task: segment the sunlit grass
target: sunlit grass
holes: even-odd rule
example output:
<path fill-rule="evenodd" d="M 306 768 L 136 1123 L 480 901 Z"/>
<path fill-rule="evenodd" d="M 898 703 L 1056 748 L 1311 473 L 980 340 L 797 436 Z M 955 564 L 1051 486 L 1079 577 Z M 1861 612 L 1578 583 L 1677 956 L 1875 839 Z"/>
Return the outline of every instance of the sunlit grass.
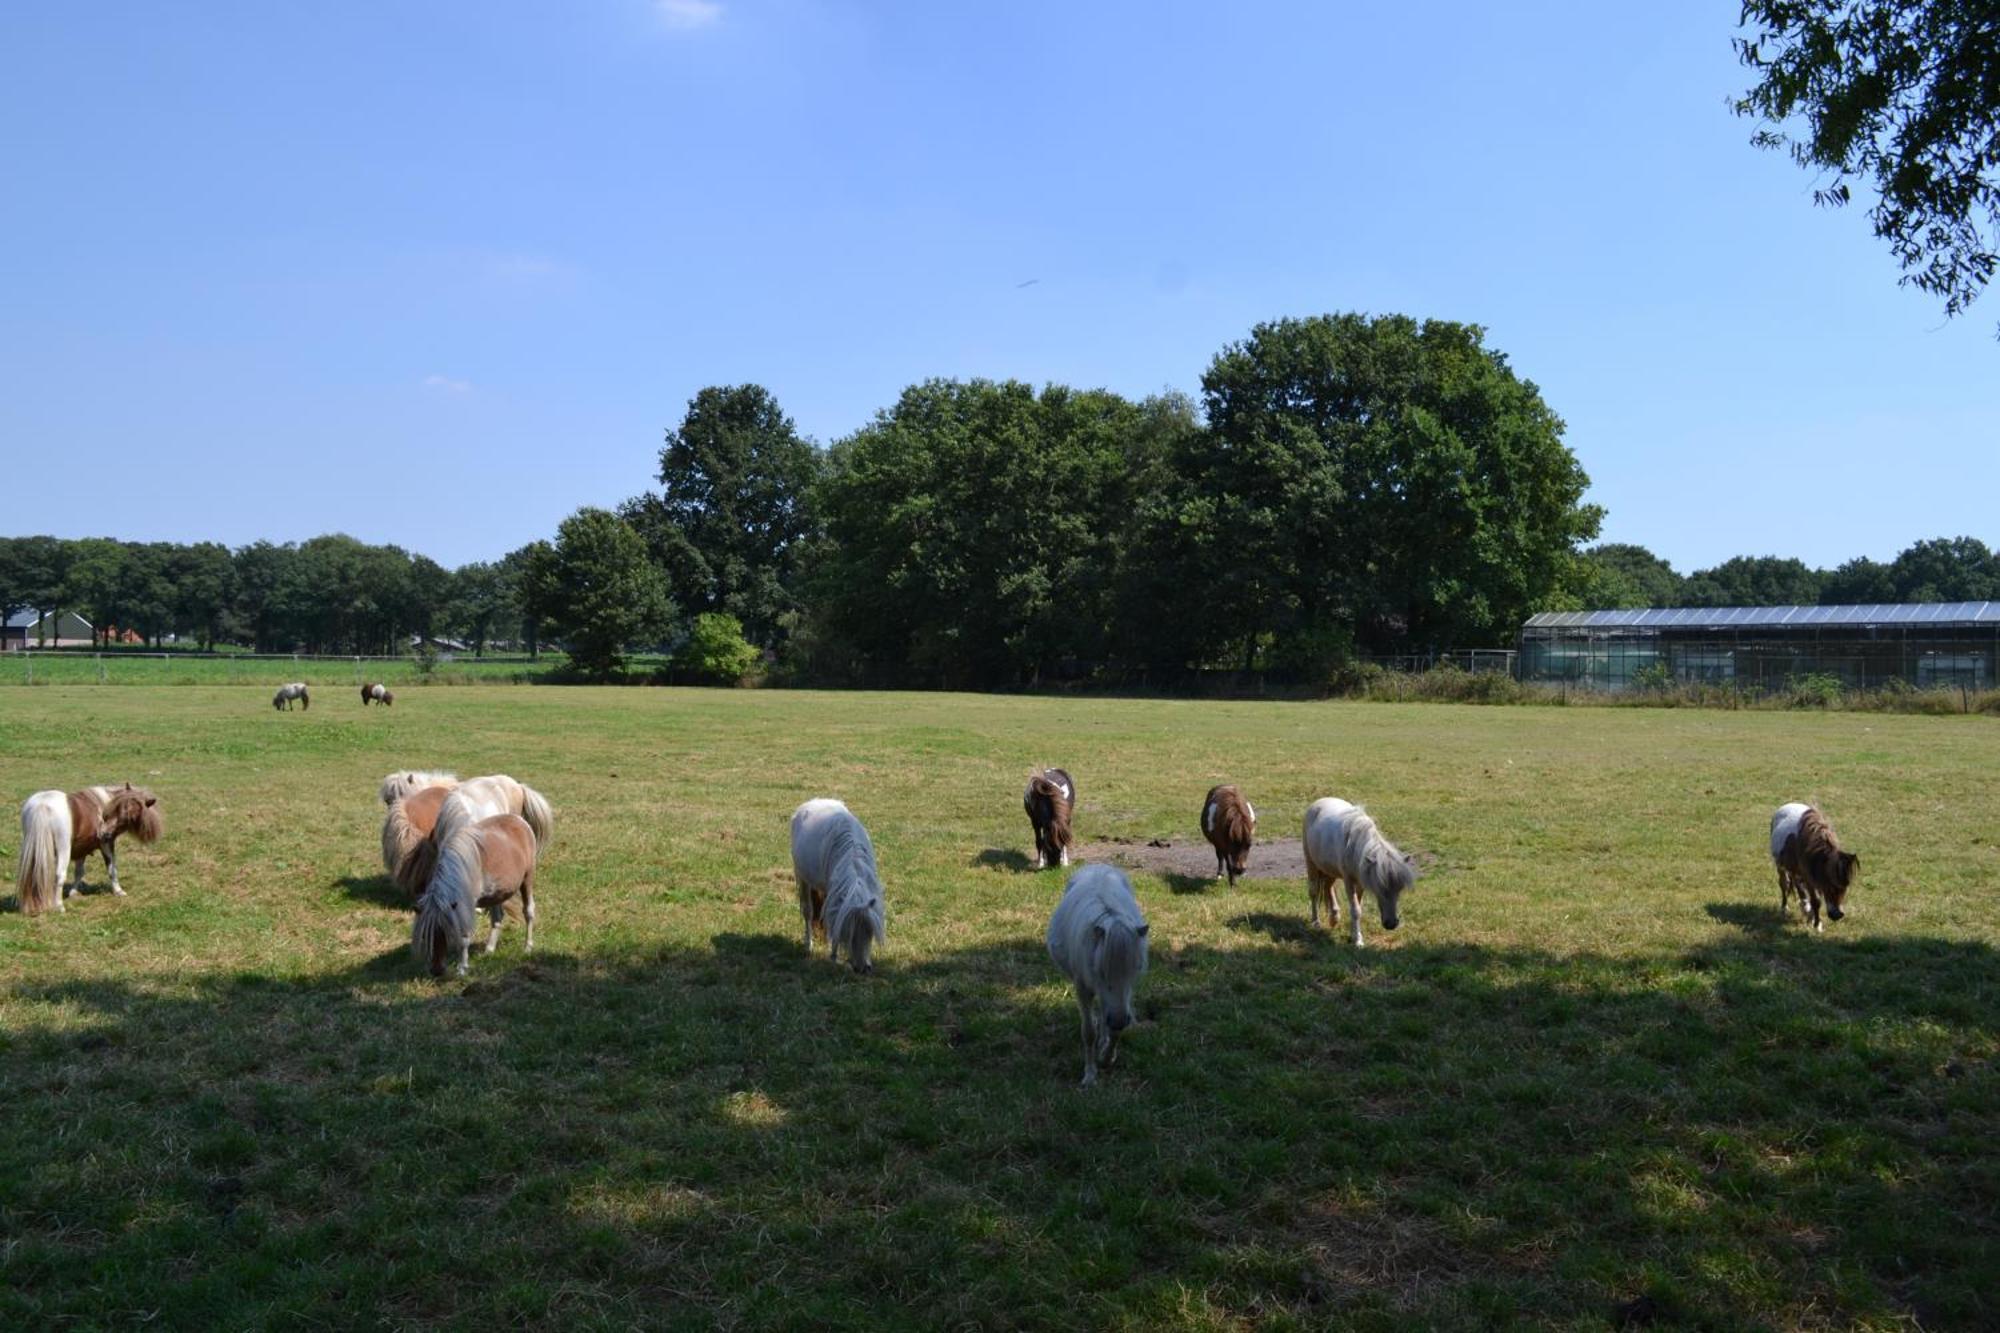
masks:
<path fill-rule="evenodd" d="M 130 777 L 162 793 L 169 837 L 120 860 L 129 898 L 92 893 L 55 918 L 0 917 L 0 1324 L 343 1325 L 1101 1326 L 1698 1324 L 1971 1327 L 1994 1323 L 2000 1187 L 2000 969 L 1995 969 L 1999 724 L 1977 717 L 1002 699 L 967 696 L 410 687 L 387 712 L 340 691 L 304 714 L 276 714 L 254 689 L 0 690 L 0 775 L 11 794 Z M 1393 936 L 1370 920 L 1368 951 L 1305 927 L 1305 884 L 1251 877 L 1235 890 L 1136 876 L 1155 951 L 1120 1065 L 1084 1095 L 1074 1011 L 1040 943 L 1060 876 L 1028 873 L 1020 788 L 1031 764 L 1062 763 L 1078 780 L 1082 837 L 1193 839 L 1201 793 L 1221 779 L 1244 785 L 1269 836 L 1290 836 L 1312 796 L 1362 799 L 1397 843 L 1432 859 Z M 432 984 L 407 959 L 408 917 L 378 873 L 376 780 L 398 765 L 510 772 L 552 797 L 559 822 L 539 883 L 538 954 L 524 957 L 517 924 L 464 983 Z M 874 833 L 890 898 L 889 941 L 870 980 L 801 956 L 784 829 L 790 809 L 814 794 L 843 796 Z M 1818 939 L 1781 920 L 1763 839 L 1770 809 L 1790 798 L 1818 801 L 1864 860 L 1850 915 Z"/>

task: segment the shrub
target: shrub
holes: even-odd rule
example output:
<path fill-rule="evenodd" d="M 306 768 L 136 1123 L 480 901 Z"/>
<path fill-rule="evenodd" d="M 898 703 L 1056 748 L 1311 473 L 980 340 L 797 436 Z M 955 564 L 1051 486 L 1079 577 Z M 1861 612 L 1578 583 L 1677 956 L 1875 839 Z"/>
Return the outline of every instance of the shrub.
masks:
<path fill-rule="evenodd" d="M 697 616 L 688 638 L 673 655 L 672 663 L 675 668 L 701 681 L 718 684 L 738 684 L 759 660 L 759 650 L 744 638 L 741 622 L 732 615 L 710 612 Z"/>

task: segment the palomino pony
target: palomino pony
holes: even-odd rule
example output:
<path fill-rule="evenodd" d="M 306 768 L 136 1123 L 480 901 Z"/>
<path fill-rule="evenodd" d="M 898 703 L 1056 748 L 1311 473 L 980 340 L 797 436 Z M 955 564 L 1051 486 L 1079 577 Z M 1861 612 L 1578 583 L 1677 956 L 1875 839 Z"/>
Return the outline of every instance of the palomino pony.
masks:
<path fill-rule="evenodd" d="M 386 706 L 393 704 L 393 695 L 384 684 L 377 682 L 361 686 L 361 700 L 366 707 L 370 702 L 378 702 Z"/>
<path fill-rule="evenodd" d="M 1808 804 L 1795 802 L 1780 806 L 1772 817 L 1770 847 L 1781 891 L 1781 914 L 1788 915 L 1790 893 L 1798 893 L 1802 914 L 1815 931 L 1822 931 L 1821 910 L 1836 922 L 1844 917 L 1843 903 L 1858 867 L 1859 856 L 1842 850 L 1831 825 L 1820 811 Z"/>
<path fill-rule="evenodd" d="M 1233 887 L 1237 879 L 1246 872 L 1248 855 L 1254 842 L 1256 818 L 1254 809 L 1236 786 L 1224 784 L 1211 788 L 1204 801 L 1201 817 L 1202 831 L 1215 850 L 1217 861 L 1216 877 L 1222 877 L 1226 868 L 1229 884 Z"/>
<path fill-rule="evenodd" d="M 1031 822 L 1036 848 L 1035 869 L 1040 870 L 1049 865 L 1068 866 L 1073 842 L 1071 823 L 1076 791 L 1070 777 L 1063 769 L 1037 769 L 1030 777 L 1024 796 L 1024 807 Z"/>
<path fill-rule="evenodd" d="M 85 861 L 93 851 L 101 852 L 107 865 L 113 895 L 125 896 L 117 874 L 115 847 L 117 837 L 129 832 L 146 844 L 158 840 L 165 828 L 154 793 L 127 783 L 117 787 L 95 787 L 76 792 L 41 791 L 28 798 L 21 810 L 22 834 L 16 879 L 20 910 L 36 915 L 53 907 L 66 912 L 66 898 L 81 888 Z M 63 882 L 74 868 L 74 878 L 67 886 Z"/>
<path fill-rule="evenodd" d="M 309 694 L 307 685 L 303 682 L 292 682 L 280 686 L 273 698 L 273 707 L 289 711 L 292 700 L 298 700 L 302 709 L 309 709 Z"/>
<path fill-rule="evenodd" d="M 1416 863 L 1381 835 L 1374 821 L 1363 808 L 1333 796 L 1312 802 L 1305 813 L 1303 843 L 1313 924 L 1318 925 L 1321 903 L 1326 904 L 1328 929 L 1337 925 L 1339 914 L 1333 892 L 1334 881 L 1343 881 L 1349 910 L 1351 944 L 1362 948 L 1361 901 L 1364 890 L 1375 898 L 1384 930 L 1395 931 L 1399 925 L 1399 898 L 1419 876 Z"/>
<path fill-rule="evenodd" d="M 1070 879 L 1048 926 L 1047 945 L 1052 960 L 1074 987 L 1081 1018 L 1084 1058 L 1083 1087 L 1094 1085 L 1100 1066 L 1108 1068 L 1115 1062 L 1117 1037 L 1132 1023 L 1132 989 L 1148 965 L 1148 926 L 1126 874 L 1112 865 L 1096 864 L 1080 868 Z"/>
<path fill-rule="evenodd" d="M 433 977 L 443 977 L 449 955 L 457 954 L 456 973 L 467 975 L 470 943 L 479 910 L 487 911 L 491 924 L 484 952 L 495 952 L 508 901 L 518 895 L 526 928 L 526 949 L 532 952 L 536 911 L 533 899 L 533 880 L 539 849 L 538 839 L 524 818 L 511 814 L 501 814 L 459 827 L 446 841 L 438 857 L 434 876 L 418 904 L 411 945 L 413 956 L 427 964 Z"/>
<path fill-rule="evenodd" d="M 412 893 L 430 883 L 441 851 L 446 841 L 461 828 L 502 813 L 523 817 L 533 832 L 539 846 L 546 846 L 553 834 L 553 811 L 543 795 L 502 773 L 467 780 L 454 787 L 444 799 L 429 837 L 416 844 L 405 860 L 397 883 Z"/>
<path fill-rule="evenodd" d="M 838 799 L 818 798 L 802 803 L 791 818 L 791 848 L 805 946 L 810 957 L 816 930 L 828 940 L 830 961 L 837 962 L 844 947 L 851 970 L 863 976 L 872 972 L 872 949 L 886 939 L 884 898 L 871 841 L 862 823 Z"/>

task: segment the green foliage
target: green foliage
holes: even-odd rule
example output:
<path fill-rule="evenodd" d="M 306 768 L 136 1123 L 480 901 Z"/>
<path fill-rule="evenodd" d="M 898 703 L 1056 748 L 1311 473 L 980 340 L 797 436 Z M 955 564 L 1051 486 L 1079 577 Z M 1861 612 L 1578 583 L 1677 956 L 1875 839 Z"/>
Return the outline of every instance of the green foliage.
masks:
<path fill-rule="evenodd" d="M 629 525 L 607 510 L 585 507 L 562 522 L 554 546 L 544 547 L 529 557 L 529 603 L 532 613 L 565 642 L 572 662 L 587 677 L 606 680 L 623 666 L 629 647 L 659 638 L 671 624 L 674 612 L 665 580 L 648 558 L 645 545 Z"/>
<path fill-rule="evenodd" d="M 687 639 L 673 655 L 672 665 L 702 681 L 718 684 L 735 684 L 748 674 L 760 658 L 759 650 L 745 639 L 740 622 L 733 616 L 717 612 L 704 612 L 695 618 Z"/>
<path fill-rule="evenodd" d="M 1762 557 L 1735 557 L 1719 565 L 1690 575 L 1682 589 L 1682 604 L 1691 607 L 1814 605 L 1819 602 L 1820 576 L 1796 558 Z"/>
<path fill-rule="evenodd" d="M 1761 80 L 1736 103 L 1736 112 L 1764 123 L 1752 141 L 1762 147 L 1785 149 L 1799 166 L 1829 181 L 1814 188 L 1816 203 L 1840 207 L 1850 201 L 1850 180 L 1868 180 L 1879 197 L 1868 213 L 1876 235 L 1888 241 L 1908 283 L 1943 300 L 1948 316 L 1960 314 L 1978 297 L 2000 264 L 1994 235 L 2000 227 L 2000 29 L 1989 0 L 1744 0 L 1740 23 L 1750 34 L 1735 40 L 1739 57 Z"/>
<path fill-rule="evenodd" d="M 764 387 L 748 385 L 703 388 L 689 403 L 680 427 L 669 431 L 659 457 L 660 493 L 637 496 L 621 507 L 621 515 L 638 531 L 669 581 L 671 595 L 689 612 L 722 611 L 738 618 L 752 640 L 769 645 L 777 639 L 783 618 L 795 608 L 801 554 L 814 528 L 810 493 L 822 460 Z"/>
<path fill-rule="evenodd" d="M 1588 480 L 1562 439 L 1563 423 L 1472 324 L 1346 314 L 1266 323 L 1218 355 L 1202 379 L 1208 427 L 1175 462 L 1180 491 L 1172 520 L 1185 538 L 1181 573 L 1211 643 L 1240 644 L 1245 667 L 1254 665 L 1258 635 L 1269 632 L 1275 644 L 1338 625 L 1366 652 L 1390 652 L 1505 641 L 1528 612 L 1559 586 L 1577 543 L 1597 533 L 1602 511 L 1580 502 Z"/>
<path fill-rule="evenodd" d="M 1839 676 L 1828 673 L 1808 673 L 1788 680 L 1786 692 L 1793 706 L 1825 708 L 1839 703 L 1845 686 Z"/>
<path fill-rule="evenodd" d="M 1632 671 L 1629 684 L 1631 690 L 1642 693 L 1663 694 L 1673 689 L 1679 682 L 1668 664 L 1656 662 Z"/>
<path fill-rule="evenodd" d="M 811 588 L 829 630 L 851 645 L 872 678 L 973 686 L 1035 680 L 1070 658 L 1101 659 L 1109 650 L 1108 631 L 1123 531 L 1154 470 L 1146 453 L 1147 411 L 1113 394 L 1050 386 L 1039 395 L 1024 383 L 930 381 L 909 389 L 868 427 L 835 445 L 816 501 L 828 533 Z"/>

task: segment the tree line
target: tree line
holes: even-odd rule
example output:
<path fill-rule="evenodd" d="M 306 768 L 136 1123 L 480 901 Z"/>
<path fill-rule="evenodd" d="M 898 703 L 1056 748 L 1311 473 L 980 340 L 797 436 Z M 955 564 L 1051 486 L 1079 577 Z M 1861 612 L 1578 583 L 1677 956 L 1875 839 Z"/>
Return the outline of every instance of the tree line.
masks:
<path fill-rule="evenodd" d="M 1795 558 L 1739 556 L 1685 576 L 1641 545 L 1602 544 L 1584 552 L 1567 598 L 1579 608 L 1695 607 L 1945 602 L 2000 600 L 2000 556 L 1975 537 L 1956 537 L 1917 541 L 1887 563 L 1858 557 L 1831 569 L 1814 569 Z"/>
<path fill-rule="evenodd" d="M 766 388 L 752 384 L 701 389 L 660 449 L 654 487 L 615 507 L 578 510 L 551 536 L 493 561 L 447 570 L 422 555 L 339 536 L 238 548 L 20 538 L 0 542 L 0 605 L 77 611 L 99 626 L 277 651 L 389 652 L 420 636 L 563 646 L 580 671 L 610 676 L 633 650 L 672 648 L 693 675 L 730 680 L 763 656 L 782 677 L 809 682 L 981 688 L 1080 678 L 1168 686 L 1198 670 L 1247 670 L 1312 681 L 1352 658 L 1511 643 L 1522 620 L 1540 609 L 2000 598 L 2000 563 L 1972 538 L 1921 542 L 1887 564 L 1857 559 L 1829 572 L 1773 557 L 1742 557 L 1684 577 L 1640 546 L 1590 544 L 1602 523 L 1559 417 L 1474 324 L 1343 314 L 1263 323 L 1213 357 L 1196 398 L 1169 392 L 1136 400 L 1103 390 L 980 379 L 924 381 L 824 450 L 803 437 Z"/>

